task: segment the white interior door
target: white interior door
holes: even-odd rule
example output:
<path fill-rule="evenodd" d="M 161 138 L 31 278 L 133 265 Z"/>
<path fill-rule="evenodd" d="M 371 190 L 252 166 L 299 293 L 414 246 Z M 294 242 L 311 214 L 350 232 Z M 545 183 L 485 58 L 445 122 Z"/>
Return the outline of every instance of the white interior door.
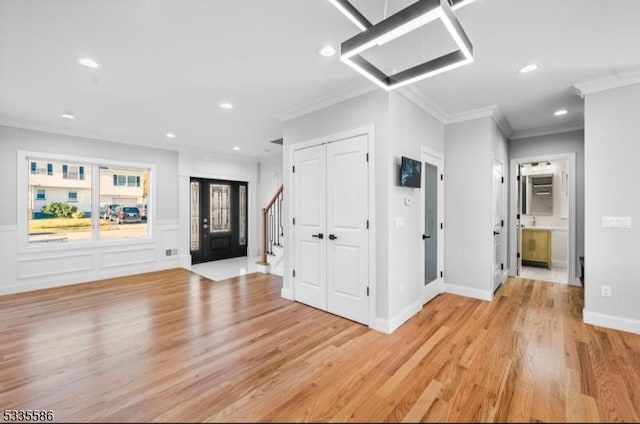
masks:
<path fill-rule="evenodd" d="M 443 161 L 442 157 L 423 151 L 421 155 L 421 160 L 423 164 L 421 187 L 421 214 L 424 218 L 422 224 L 422 257 L 424 276 L 421 286 L 421 299 L 423 304 L 432 299 L 443 291 L 443 280 L 442 276 L 444 252 L 444 240 L 442 226 L 444 214 L 443 167 Z"/>
<path fill-rule="evenodd" d="M 504 268 L 505 235 L 504 226 L 504 167 L 502 162 L 494 157 L 493 172 L 493 244 L 494 251 L 493 268 L 493 287 L 494 291 L 503 283 Z"/>
<path fill-rule="evenodd" d="M 294 238 L 295 264 L 294 291 L 296 300 L 314 307 L 325 310 L 327 306 L 326 263 L 326 241 L 324 237 L 326 221 L 326 181 L 325 146 L 321 145 L 295 151 L 294 158 L 294 199 L 295 234 Z"/>
<path fill-rule="evenodd" d="M 368 205 L 367 137 L 363 135 L 331 143 L 326 146 L 327 168 L 327 235 L 326 239 L 327 251 L 327 311 L 361 323 L 368 323 L 369 306 L 367 290 L 368 282 L 368 231 L 367 227 Z"/>

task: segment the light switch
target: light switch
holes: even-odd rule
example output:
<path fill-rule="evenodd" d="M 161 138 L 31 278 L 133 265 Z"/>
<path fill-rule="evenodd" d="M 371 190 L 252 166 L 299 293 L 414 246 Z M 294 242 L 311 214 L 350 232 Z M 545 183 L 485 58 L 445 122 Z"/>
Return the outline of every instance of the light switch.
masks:
<path fill-rule="evenodd" d="M 631 217 L 601 217 L 601 228 L 614 228 L 623 229 L 631 228 Z"/>

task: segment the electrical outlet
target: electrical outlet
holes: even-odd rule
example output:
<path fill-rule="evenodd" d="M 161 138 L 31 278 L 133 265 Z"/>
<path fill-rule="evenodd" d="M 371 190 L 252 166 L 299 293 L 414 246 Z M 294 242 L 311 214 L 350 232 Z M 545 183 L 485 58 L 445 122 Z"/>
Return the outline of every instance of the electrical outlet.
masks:
<path fill-rule="evenodd" d="M 601 296 L 604 297 L 611 297 L 612 295 L 612 293 L 611 286 L 606 285 L 602 285 L 601 288 Z"/>

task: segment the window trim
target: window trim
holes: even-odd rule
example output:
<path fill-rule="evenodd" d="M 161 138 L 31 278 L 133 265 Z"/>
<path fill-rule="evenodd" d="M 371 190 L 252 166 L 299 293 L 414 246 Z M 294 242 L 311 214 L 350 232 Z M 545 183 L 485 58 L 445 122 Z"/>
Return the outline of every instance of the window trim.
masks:
<path fill-rule="evenodd" d="M 156 164 L 141 162 L 130 162 L 92 157 L 70 155 L 55 153 L 17 150 L 17 203 L 18 253 L 24 253 L 40 251 L 59 251 L 72 250 L 80 248 L 104 248 L 125 245 L 153 244 L 157 241 L 155 236 L 156 232 L 155 212 L 156 206 Z M 30 161 L 41 161 L 69 162 L 91 166 L 91 200 L 92 234 L 91 240 L 81 240 L 70 243 L 30 243 L 28 227 L 29 221 L 26 212 L 29 205 L 29 193 Z M 148 169 L 148 210 L 147 214 L 148 232 L 147 237 L 136 237 L 100 240 L 100 222 L 99 218 L 100 204 L 100 166 L 142 169 Z"/>

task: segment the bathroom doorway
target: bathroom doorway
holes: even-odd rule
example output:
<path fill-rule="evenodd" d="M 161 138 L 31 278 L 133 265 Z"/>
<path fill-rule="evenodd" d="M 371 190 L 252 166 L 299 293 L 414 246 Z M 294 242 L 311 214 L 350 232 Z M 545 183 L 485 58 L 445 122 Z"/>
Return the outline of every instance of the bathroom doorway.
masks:
<path fill-rule="evenodd" d="M 575 205 L 575 154 L 565 154 L 546 157 L 515 159 L 511 159 L 511 167 L 516 182 L 511 192 L 512 225 L 510 230 L 512 269 L 518 277 L 568 284 L 576 284 Z"/>

